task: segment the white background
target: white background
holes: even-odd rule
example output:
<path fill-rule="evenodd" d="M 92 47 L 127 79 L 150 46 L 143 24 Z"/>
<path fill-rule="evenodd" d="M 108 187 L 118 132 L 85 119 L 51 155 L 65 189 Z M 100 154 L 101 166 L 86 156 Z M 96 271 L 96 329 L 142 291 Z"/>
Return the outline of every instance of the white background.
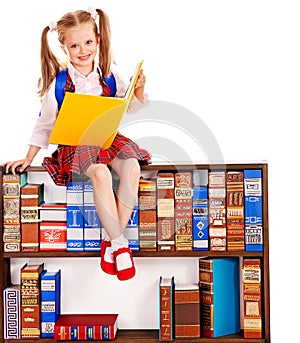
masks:
<path fill-rule="evenodd" d="M 270 270 L 271 292 L 271 320 L 272 342 L 293 341 L 298 327 L 299 287 L 297 283 L 300 235 L 298 215 L 299 211 L 299 136 L 296 121 L 299 110 L 300 74 L 300 51 L 299 44 L 300 20 L 300 7 L 297 1 L 241 1 L 151 0 L 75 1 L 16 1 L 2 2 L 1 9 L 2 18 L 1 23 L 1 103 L 2 107 L 0 144 L 1 148 L 1 161 L 22 158 L 27 150 L 27 142 L 39 110 L 39 101 L 35 94 L 39 70 L 39 44 L 41 31 L 50 21 L 59 19 L 65 12 L 78 9 L 86 9 L 91 5 L 104 9 L 111 18 L 115 59 L 124 75 L 129 77 L 139 58 L 145 58 L 144 71 L 147 77 L 147 91 L 151 100 L 159 100 L 178 104 L 197 114 L 212 131 L 221 148 L 225 161 L 252 161 L 263 160 L 269 163 Z M 143 304 L 144 294 L 156 291 L 156 276 L 168 268 L 167 263 L 171 263 L 170 274 L 177 268 L 176 260 L 166 261 L 137 259 L 138 277 L 126 283 L 119 283 L 101 276 L 103 280 L 99 283 L 100 275 L 90 279 L 90 273 L 100 273 L 93 260 L 56 261 L 58 265 L 65 265 L 67 276 L 63 278 L 66 288 L 71 287 L 72 291 L 65 292 L 65 310 L 93 309 L 94 298 L 83 296 L 84 304 L 74 303 L 74 299 L 92 291 L 100 294 L 103 299 L 104 307 L 99 310 L 122 310 L 122 326 L 131 325 L 124 319 L 127 314 L 138 325 L 144 325 L 143 318 L 151 325 L 158 324 L 151 317 L 157 305 Z M 180 282 L 197 280 L 195 272 L 186 274 L 183 267 L 177 274 Z M 80 280 L 90 280 L 83 283 L 77 281 L 78 276 L 74 269 L 75 264 L 84 273 Z M 50 154 L 46 150 L 37 157 L 35 164 L 39 164 L 43 155 Z M 138 314 L 130 307 L 141 301 Z M 189 150 L 189 140 L 186 136 L 186 141 L 182 138 L 182 145 Z M 188 265 L 196 265 L 196 261 L 187 261 Z"/>

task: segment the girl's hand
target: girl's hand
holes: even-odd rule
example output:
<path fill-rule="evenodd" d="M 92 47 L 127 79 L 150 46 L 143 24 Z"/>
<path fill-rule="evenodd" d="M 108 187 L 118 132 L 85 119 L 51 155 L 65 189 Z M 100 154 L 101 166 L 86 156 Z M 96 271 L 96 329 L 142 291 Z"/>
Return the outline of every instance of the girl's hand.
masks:
<path fill-rule="evenodd" d="M 23 172 L 27 167 L 31 165 L 32 162 L 33 161 L 27 158 L 26 158 L 24 159 L 23 159 L 15 161 L 9 161 L 0 165 L 1 166 L 5 166 L 5 169 L 6 173 L 7 173 L 11 172 L 14 176 L 16 173 L 16 168 L 20 166 L 20 172 Z"/>
<path fill-rule="evenodd" d="M 142 69 L 139 75 L 135 86 L 134 93 L 136 97 L 139 101 L 143 101 L 144 99 L 144 91 L 146 80 L 146 78 L 143 72 L 143 70 Z"/>

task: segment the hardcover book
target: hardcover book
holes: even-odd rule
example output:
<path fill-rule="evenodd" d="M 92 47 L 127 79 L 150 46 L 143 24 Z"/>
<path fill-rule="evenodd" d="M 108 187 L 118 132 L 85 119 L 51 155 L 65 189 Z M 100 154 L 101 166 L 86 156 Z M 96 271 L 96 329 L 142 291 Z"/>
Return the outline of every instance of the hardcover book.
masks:
<path fill-rule="evenodd" d="M 44 269 L 44 264 L 35 265 L 26 263 L 21 269 L 21 276 L 20 274 L 21 282 L 21 335 L 22 339 L 27 339 L 40 338 L 40 282 L 41 274 Z"/>
<path fill-rule="evenodd" d="M 161 276 L 159 282 L 159 341 L 172 341 L 175 337 L 175 321 L 174 317 L 175 309 L 174 296 L 175 288 L 174 277 L 169 278 Z"/>
<path fill-rule="evenodd" d="M 159 172 L 157 175 L 157 209 L 158 225 L 157 229 L 158 233 L 158 251 L 175 251 L 175 225 L 174 214 L 175 210 L 174 199 L 174 174 L 169 172 Z"/>
<path fill-rule="evenodd" d="M 215 171 L 213 172 L 209 172 L 209 227 L 210 247 L 210 251 L 226 251 L 226 186 L 226 180 L 224 171 Z"/>
<path fill-rule="evenodd" d="M 118 326 L 118 314 L 62 314 L 58 319 L 55 324 L 54 329 L 54 340 L 90 340 L 94 341 L 99 340 L 114 340 L 116 337 Z"/>
<path fill-rule="evenodd" d="M 244 308 L 244 338 L 262 338 L 262 323 L 261 300 L 261 264 L 259 259 L 243 259 L 243 286 Z"/>
<path fill-rule="evenodd" d="M 138 202 L 135 203 L 135 204 L 132 212 L 127 225 L 124 232 L 124 236 L 128 239 L 129 244 L 129 248 L 133 251 L 139 251 L 139 221 L 138 214 L 139 216 L 138 209 Z"/>
<path fill-rule="evenodd" d="M 214 259 L 199 259 L 199 272 L 201 299 L 201 316 L 202 336 L 213 338 L 236 333 L 240 331 L 240 302 L 239 298 L 240 294 L 239 263 L 238 258 L 218 258 Z"/>
<path fill-rule="evenodd" d="M 197 251 L 202 250 L 209 250 L 209 243 L 208 220 L 208 191 L 207 187 L 198 187 L 194 186 L 193 191 L 193 246 L 193 250 Z"/>
<path fill-rule="evenodd" d="M 68 183 L 66 190 L 67 194 L 67 251 L 83 251 L 83 245 L 84 235 L 83 230 L 84 226 L 83 217 L 83 182 L 76 181 Z"/>
<path fill-rule="evenodd" d="M 243 171 L 228 171 L 226 176 L 227 188 L 226 200 L 227 206 L 227 251 L 245 251 L 245 237 L 244 230 L 245 232 L 244 221 L 244 176 Z"/>
<path fill-rule="evenodd" d="M 198 284 L 176 283 L 175 286 L 175 339 L 186 338 L 196 338 L 200 337 L 200 290 Z"/>
<path fill-rule="evenodd" d="M 10 285 L 4 289 L 3 294 L 4 316 L 4 339 L 21 339 L 21 306 L 20 302 L 21 297 L 20 292 L 20 285 Z"/>
<path fill-rule="evenodd" d="M 262 223 L 263 225 L 262 198 L 262 174 L 261 170 L 245 170 L 244 173 L 245 204 L 245 251 L 263 251 L 263 230 Z"/>
<path fill-rule="evenodd" d="M 40 217 L 41 221 L 61 221 L 66 222 L 67 217 L 66 216 L 66 204 L 64 203 L 44 203 L 40 205 Z"/>
<path fill-rule="evenodd" d="M 60 316 L 61 308 L 61 300 L 60 302 L 61 294 L 61 271 L 60 270 L 56 271 L 44 271 L 41 275 L 41 338 L 54 338 L 54 327 L 55 323 Z"/>
<path fill-rule="evenodd" d="M 67 226 L 66 222 L 61 221 L 42 221 L 40 224 L 40 251 L 67 251 Z"/>

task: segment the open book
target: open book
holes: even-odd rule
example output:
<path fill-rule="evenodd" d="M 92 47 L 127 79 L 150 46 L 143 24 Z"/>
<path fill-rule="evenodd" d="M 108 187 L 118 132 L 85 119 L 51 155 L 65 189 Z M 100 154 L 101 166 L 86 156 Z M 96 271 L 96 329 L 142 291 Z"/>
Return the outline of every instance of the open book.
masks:
<path fill-rule="evenodd" d="M 103 149 L 108 149 L 111 145 L 118 131 L 119 125 L 125 112 L 126 112 L 133 95 L 135 86 L 144 61 L 139 62 L 126 92 L 124 98 L 119 98 L 98 96 L 66 92 L 61 108 L 49 140 L 49 143 L 75 146 L 80 145 L 88 145 L 99 146 Z"/>

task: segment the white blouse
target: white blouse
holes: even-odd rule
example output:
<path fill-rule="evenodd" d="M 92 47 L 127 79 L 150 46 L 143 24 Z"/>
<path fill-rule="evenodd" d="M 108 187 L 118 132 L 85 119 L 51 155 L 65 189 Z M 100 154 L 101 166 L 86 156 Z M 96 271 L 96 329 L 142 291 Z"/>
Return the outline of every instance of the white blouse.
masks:
<path fill-rule="evenodd" d="M 58 111 L 58 104 L 55 95 L 55 80 L 54 80 L 45 94 L 42 99 L 40 116 L 38 118 L 29 141 L 29 145 L 32 145 L 47 149 L 49 144 L 49 139 L 55 123 Z M 103 90 L 99 82 L 99 76 L 98 69 L 100 73 L 101 71 L 99 67 L 95 62 L 94 69 L 88 76 L 81 75 L 70 62 L 68 65 L 68 71 L 75 86 L 75 93 L 95 95 L 102 95 Z M 123 79 L 118 72 L 112 69 L 116 82 L 116 97 L 123 97 L 127 89 L 128 85 Z M 130 111 L 131 112 L 135 111 L 133 107 Z M 132 106 L 137 108 L 138 106 Z"/>

